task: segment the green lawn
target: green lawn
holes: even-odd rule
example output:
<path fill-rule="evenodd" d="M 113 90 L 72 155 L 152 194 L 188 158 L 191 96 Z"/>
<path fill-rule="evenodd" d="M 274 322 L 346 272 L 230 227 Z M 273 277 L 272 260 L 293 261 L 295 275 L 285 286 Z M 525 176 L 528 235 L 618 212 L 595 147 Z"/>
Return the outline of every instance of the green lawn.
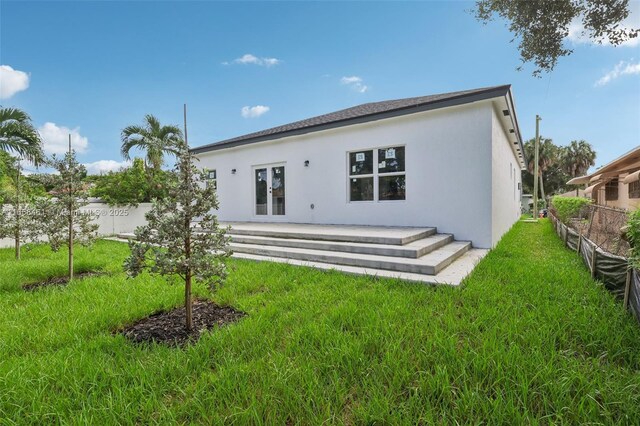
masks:
<path fill-rule="evenodd" d="M 129 248 L 124 244 L 105 241 L 77 253 L 77 267 L 82 270 L 99 268 L 111 274 L 74 282 L 70 286 L 30 292 L 21 291 L 20 284 L 64 272 L 65 253 L 53 254 L 43 246 L 25 253 L 23 262 L 13 262 L 11 250 L 0 250 L 0 423 L 147 423 L 326 424 L 507 423 L 574 423 L 636 424 L 640 416 L 640 327 L 589 274 L 575 253 L 565 250 L 546 219 L 539 224 L 518 223 L 465 281 L 463 289 L 348 276 L 293 266 L 235 260 L 227 284 L 212 297 L 219 303 L 231 305 L 249 314 L 239 322 L 206 335 L 196 344 L 183 349 L 133 345 L 111 331 L 157 310 L 181 304 L 182 288 L 145 275 L 128 281 L 120 268 Z"/>

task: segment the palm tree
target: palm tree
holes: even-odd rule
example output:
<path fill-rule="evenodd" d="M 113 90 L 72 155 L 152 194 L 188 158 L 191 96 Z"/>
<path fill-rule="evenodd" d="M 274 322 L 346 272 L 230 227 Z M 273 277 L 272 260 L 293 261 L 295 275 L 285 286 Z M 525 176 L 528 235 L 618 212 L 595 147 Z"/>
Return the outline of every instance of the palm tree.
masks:
<path fill-rule="evenodd" d="M 553 143 L 552 139 L 543 139 L 541 136 L 539 147 L 538 176 L 542 200 L 545 200 L 545 194 L 543 180 L 543 174 L 558 160 L 558 148 Z M 535 147 L 535 140 L 532 139 L 525 144 L 525 154 L 528 160 L 527 167 L 530 174 L 534 174 L 535 155 L 534 151 Z"/>
<path fill-rule="evenodd" d="M 0 107 L 0 149 L 7 152 L 13 152 L 37 166 L 44 162 L 44 154 L 42 148 L 42 141 L 38 132 L 31 122 L 31 119 L 28 114 L 21 110 L 16 108 L 6 108 Z"/>
<path fill-rule="evenodd" d="M 572 177 L 583 176 L 587 174 L 588 169 L 595 164 L 596 153 L 590 144 L 583 140 L 577 141 L 571 141 L 570 145 L 564 148 L 563 156 L 564 170 Z"/>
<path fill-rule="evenodd" d="M 178 126 L 168 125 L 162 126 L 159 121 L 154 115 L 146 114 L 143 126 L 133 125 L 129 126 L 123 129 L 121 133 L 122 146 L 121 147 L 121 154 L 127 160 L 131 160 L 130 151 L 133 147 L 146 151 L 145 163 L 152 166 L 156 170 L 160 169 L 163 164 L 165 154 L 177 154 L 177 145 L 182 139 L 182 132 Z"/>

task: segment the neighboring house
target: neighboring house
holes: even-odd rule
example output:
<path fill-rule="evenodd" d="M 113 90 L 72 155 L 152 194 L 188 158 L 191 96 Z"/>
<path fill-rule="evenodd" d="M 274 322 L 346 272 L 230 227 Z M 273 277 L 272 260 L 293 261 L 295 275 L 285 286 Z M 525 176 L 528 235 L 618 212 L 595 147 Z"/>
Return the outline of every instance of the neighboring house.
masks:
<path fill-rule="evenodd" d="M 533 204 L 533 195 L 529 194 L 522 194 L 521 197 L 521 212 L 524 213 L 531 213 Z"/>
<path fill-rule="evenodd" d="M 596 205 L 600 205 L 628 210 L 633 210 L 640 207 L 640 145 L 616 159 L 598 169 L 592 174 L 571 179 L 567 184 L 574 185 L 587 185 L 583 195 L 592 199 Z"/>
<path fill-rule="evenodd" d="M 585 197 L 585 193 L 584 189 L 581 189 L 577 188 L 577 189 L 558 194 L 555 196 L 566 197 Z"/>
<path fill-rule="evenodd" d="M 223 221 L 395 226 L 419 227 L 436 226 L 439 232 L 453 233 L 457 239 L 471 241 L 475 247 L 492 248 L 520 216 L 521 172 L 524 168 L 523 148 L 510 85 L 478 89 L 412 98 L 369 103 L 192 149 L 200 161 L 197 166 L 207 168 L 217 188 L 220 203 L 219 218 Z"/>

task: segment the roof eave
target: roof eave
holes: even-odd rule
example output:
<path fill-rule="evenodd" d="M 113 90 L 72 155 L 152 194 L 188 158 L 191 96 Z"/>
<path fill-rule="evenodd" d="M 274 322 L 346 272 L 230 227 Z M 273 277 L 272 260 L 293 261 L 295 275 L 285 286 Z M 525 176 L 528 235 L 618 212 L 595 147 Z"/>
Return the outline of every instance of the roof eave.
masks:
<path fill-rule="evenodd" d="M 513 106 L 510 89 L 511 85 L 505 85 L 492 88 L 485 91 L 460 96 L 431 102 L 421 105 L 406 107 L 380 113 L 376 113 L 353 118 L 340 120 L 328 123 L 316 125 L 298 129 L 234 141 L 227 142 L 223 141 L 194 148 L 190 150 L 193 154 L 197 154 L 236 147 L 254 143 L 263 142 L 279 139 L 286 137 L 297 136 L 310 133 L 374 121 L 438 109 L 466 104 L 495 98 L 508 95 Z M 519 128 L 517 129 L 521 146 L 522 142 Z"/>

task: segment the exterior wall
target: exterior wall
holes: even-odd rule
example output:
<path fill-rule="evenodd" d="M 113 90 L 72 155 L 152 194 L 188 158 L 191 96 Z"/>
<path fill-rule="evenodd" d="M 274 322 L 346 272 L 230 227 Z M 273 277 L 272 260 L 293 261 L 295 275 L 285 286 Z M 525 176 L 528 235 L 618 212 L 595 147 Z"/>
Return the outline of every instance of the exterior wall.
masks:
<path fill-rule="evenodd" d="M 466 105 L 436 110 L 312 133 L 199 154 L 199 167 L 216 170 L 220 205 L 219 218 L 224 221 L 277 221 L 298 223 L 346 224 L 400 226 L 436 226 L 440 232 L 453 233 L 458 240 L 471 240 L 476 247 L 489 247 L 493 245 L 492 225 L 491 162 L 492 111 L 491 100 Z M 348 151 L 406 145 L 406 201 L 348 202 Z M 254 179 L 252 166 L 282 163 L 286 164 L 286 217 L 254 216 Z M 305 159 L 310 161 L 309 167 L 304 166 Z"/>
<path fill-rule="evenodd" d="M 618 164 L 610 165 L 606 165 L 594 173 L 595 174 L 606 172 L 607 178 L 618 173 L 618 200 L 606 200 L 606 185 L 602 183 L 594 189 L 590 197 L 596 204 L 614 208 L 629 210 L 634 210 L 640 207 L 640 198 L 629 198 L 629 185 L 622 182 L 627 175 L 640 169 L 640 161 L 634 160 L 632 156 L 638 148 L 637 148 L 614 162 L 618 162 Z"/>
<path fill-rule="evenodd" d="M 491 246 L 495 246 L 500 239 L 521 216 L 521 171 L 518 165 L 518 161 L 507 135 L 498 117 L 496 111 L 492 109 L 492 157 L 491 161 L 492 167 L 492 184 L 491 188 L 492 210 L 492 235 Z"/>
<path fill-rule="evenodd" d="M 629 198 L 629 185 L 622 182 L 622 181 L 629 173 L 623 173 L 619 175 L 618 190 L 618 200 L 608 201 L 605 198 L 605 191 L 603 187 L 600 194 L 598 194 L 599 196 L 600 203 L 607 206 L 612 207 L 629 210 L 634 210 L 640 207 L 640 199 L 636 198 Z"/>

